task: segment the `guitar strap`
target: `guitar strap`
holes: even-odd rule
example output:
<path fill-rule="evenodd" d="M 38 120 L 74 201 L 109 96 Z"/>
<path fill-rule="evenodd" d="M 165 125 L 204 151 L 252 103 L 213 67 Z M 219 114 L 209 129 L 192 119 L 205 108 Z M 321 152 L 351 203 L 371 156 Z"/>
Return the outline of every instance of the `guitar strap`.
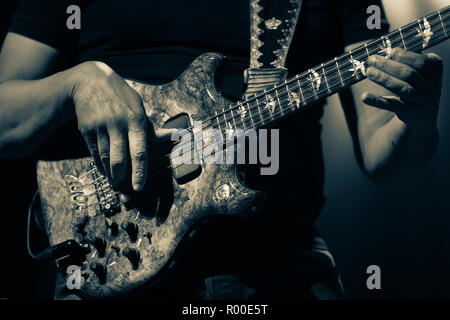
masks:
<path fill-rule="evenodd" d="M 244 81 L 247 86 L 244 96 L 245 97 L 285 80 L 287 75 L 287 70 L 285 64 L 288 52 L 297 24 L 303 1 L 304 0 L 249 0 L 250 8 L 250 40 L 251 44 L 250 57 L 250 67 L 244 71 Z"/>

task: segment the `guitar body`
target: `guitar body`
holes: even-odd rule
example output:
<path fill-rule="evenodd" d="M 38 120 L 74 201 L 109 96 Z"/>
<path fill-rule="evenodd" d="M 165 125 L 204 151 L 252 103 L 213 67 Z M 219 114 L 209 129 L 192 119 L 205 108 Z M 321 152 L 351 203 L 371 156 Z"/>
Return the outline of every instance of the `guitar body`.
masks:
<path fill-rule="evenodd" d="M 89 248 L 89 252 L 80 259 L 58 262 L 63 274 L 67 265 L 75 264 L 81 266 L 82 280 L 81 294 L 89 297 L 104 298 L 127 294 L 145 285 L 150 285 L 175 264 L 178 253 L 177 248 L 191 237 L 199 223 L 209 217 L 236 216 L 256 211 L 263 195 L 244 186 L 238 176 L 236 165 L 201 164 L 201 172 L 196 178 L 180 185 L 170 173 L 168 180 L 163 182 L 150 181 L 157 196 L 148 194 L 149 199 L 159 198 L 156 211 L 166 209 L 165 213 L 142 214 L 138 208 L 128 208 L 96 172 L 91 165 L 91 158 L 56 161 L 39 161 L 37 165 L 37 176 L 45 225 L 50 244 L 54 245 L 73 239 Z M 232 103 L 218 93 L 214 84 L 216 70 L 222 64 L 224 57 L 215 53 L 207 53 L 197 58 L 176 81 L 160 86 L 154 86 L 132 81 L 127 81 L 142 97 L 147 115 L 155 127 L 163 127 L 167 120 L 184 113 L 190 116 L 191 122 L 211 117 Z M 136 235 L 131 236 L 126 227 L 130 221 L 136 227 L 132 232 Z M 105 268 L 104 273 L 95 272 L 99 265 Z M 116 208 L 105 213 L 98 208 Z M 131 249 L 138 254 L 129 259 Z M 117 227 L 115 235 L 111 226 Z M 105 184 L 96 184 L 102 180 Z"/>

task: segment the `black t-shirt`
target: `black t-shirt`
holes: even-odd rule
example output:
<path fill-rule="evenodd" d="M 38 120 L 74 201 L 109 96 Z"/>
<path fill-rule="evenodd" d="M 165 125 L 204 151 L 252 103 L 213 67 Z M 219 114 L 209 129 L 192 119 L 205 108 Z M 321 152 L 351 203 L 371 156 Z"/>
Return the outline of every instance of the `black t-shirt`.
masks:
<path fill-rule="evenodd" d="M 173 80 L 200 54 L 210 51 L 220 52 L 230 57 L 232 62 L 226 70 L 223 86 L 224 92 L 237 98 L 242 94 L 242 73 L 249 63 L 250 42 L 249 37 L 249 2 L 242 0 L 197 0 L 193 1 L 133 0 L 124 1 L 102 0 L 23 0 L 13 20 L 10 31 L 26 36 L 58 49 L 73 58 L 73 64 L 91 60 L 99 60 L 106 63 L 122 76 L 156 84 Z M 280 170 L 277 176 L 264 178 L 258 185 L 268 193 L 267 214 L 263 214 L 266 226 L 260 234 L 276 242 L 280 235 L 291 234 L 298 243 L 303 235 L 312 233 L 304 225 L 312 226 L 324 203 L 324 168 L 321 143 L 321 125 L 322 107 L 316 107 L 280 123 Z M 369 30 L 366 25 L 368 5 L 381 4 L 380 0 L 304 0 L 299 23 L 288 55 L 287 66 L 291 75 L 298 73 L 340 54 L 346 45 L 377 37 L 388 30 L 388 25 L 383 15 L 382 30 Z M 66 27 L 67 7 L 77 3 L 82 9 L 81 31 L 70 30 Z M 214 234 L 219 238 L 227 237 L 223 247 L 230 247 L 229 229 L 222 227 L 222 233 Z M 48 149 L 61 149 L 61 139 L 52 139 L 47 145 Z"/>

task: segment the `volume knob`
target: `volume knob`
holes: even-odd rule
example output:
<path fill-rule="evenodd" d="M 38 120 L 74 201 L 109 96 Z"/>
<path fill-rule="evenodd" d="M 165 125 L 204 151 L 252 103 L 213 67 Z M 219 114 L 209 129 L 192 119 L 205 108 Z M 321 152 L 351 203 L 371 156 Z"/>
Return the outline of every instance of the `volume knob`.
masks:
<path fill-rule="evenodd" d="M 96 248 L 99 256 L 101 258 L 105 256 L 105 254 L 107 243 L 105 239 L 97 237 L 95 237 L 90 241 L 92 245 Z"/>
<path fill-rule="evenodd" d="M 94 262 L 90 264 L 90 270 L 94 272 L 97 276 L 101 284 L 107 283 L 106 282 L 107 269 L 105 265 L 95 262 Z"/>
<path fill-rule="evenodd" d="M 132 222 L 123 221 L 121 225 L 122 229 L 126 231 L 130 238 L 131 242 L 136 242 L 138 233 L 139 231 L 138 225 Z"/>
<path fill-rule="evenodd" d="M 107 218 L 106 217 L 105 221 L 107 228 L 109 228 L 111 231 L 111 236 L 115 236 L 114 237 L 118 235 L 118 225 L 117 223 L 112 221 L 111 219 Z"/>
<path fill-rule="evenodd" d="M 140 254 L 138 250 L 134 248 L 128 248 L 128 247 L 123 250 L 123 256 L 127 257 L 130 261 L 134 270 L 137 270 L 139 266 L 140 258 Z"/>

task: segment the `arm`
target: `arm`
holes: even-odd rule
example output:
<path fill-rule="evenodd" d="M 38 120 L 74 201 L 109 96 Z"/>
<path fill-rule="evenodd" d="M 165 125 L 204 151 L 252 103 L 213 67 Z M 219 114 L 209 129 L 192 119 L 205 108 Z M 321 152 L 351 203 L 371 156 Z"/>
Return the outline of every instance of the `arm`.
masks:
<path fill-rule="evenodd" d="M 344 101 L 344 109 L 349 127 L 356 129 L 351 132 L 357 153 L 360 157 L 360 163 L 368 176 L 376 182 L 401 181 L 408 181 L 416 176 L 433 154 L 438 144 L 437 118 L 442 84 L 442 60 L 434 54 L 423 55 L 396 49 L 390 59 L 375 56 L 370 59 L 367 74 L 369 79 L 355 85 L 352 89 L 354 104 L 350 103 L 348 97 Z M 361 44 L 355 44 L 345 49 L 350 50 Z"/>
<path fill-rule="evenodd" d="M 73 116 L 67 103 L 69 99 L 69 84 L 67 78 L 67 72 L 62 72 L 43 78 L 62 63 L 62 54 L 55 49 L 38 42 L 9 32 L 0 55 L 0 157 L 5 158 L 19 157 L 31 154 L 45 139 L 55 129 Z"/>
<path fill-rule="evenodd" d="M 1 53 L 0 59 L 0 154 L 4 157 L 18 157 L 32 152 L 57 128 L 75 116 L 80 130 L 99 170 L 110 179 L 114 187 L 133 185 L 133 190 L 140 191 L 145 185 L 147 176 L 148 150 L 147 137 L 157 137 L 157 131 L 153 134 L 147 130 L 152 130 L 153 126 L 149 125 L 140 96 L 117 74 L 106 64 L 99 62 L 87 62 L 44 78 L 45 75 L 52 72 L 52 66 L 62 56 L 57 50 L 35 41 L 18 35 L 9 34 Z M 126 163 L 129 157 L 132 163 Z"/>

